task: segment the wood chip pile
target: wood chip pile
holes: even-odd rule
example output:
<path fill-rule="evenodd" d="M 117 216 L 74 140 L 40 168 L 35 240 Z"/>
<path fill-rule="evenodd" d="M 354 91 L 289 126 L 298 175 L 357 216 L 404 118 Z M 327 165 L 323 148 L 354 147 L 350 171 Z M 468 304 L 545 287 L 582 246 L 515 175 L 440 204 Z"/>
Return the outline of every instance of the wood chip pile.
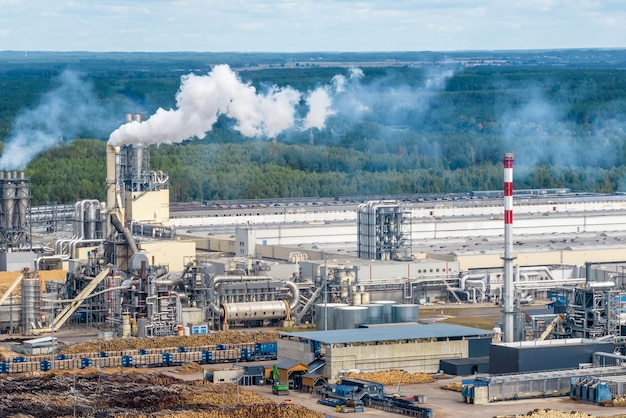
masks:
<path fill-rule="evenodd" d="M 462 383 L 460 382 L 451 382 L 440 387 L 443 389 L 452 391 L 461 392 L 462 390 Z"/>
<path fill-rule="evenodd" d="M 88 416 L 104 418 L 123 417 L 198 417 L 235 417 L 258 418 L 296 416 L 300 418 L 321 418 L 322 415 L 296 405 L 279 406 L 273 401 L 241 387 L 230 384 L 217 384 L 193 382 L 184 382 L 166 375 L 155 373 L 142 373 L 106 374 L 97 372 L 89 374 L 62 374 L 48 373 L 39 375 L 25 376 L 8 375 L 0 379 L 0 396 L 3 400 L 2 417 L 20 413 L 24 416 L 44 417 L 59 417 Z"/>
<path fill-rule="evenodd" d="M 432 375 L 425 373 L 409 373 L 398 370 L 389 370 L 387 371 L 372 372 L 350 373 L 345 378 L 353 378 L 367 380 L 389 385 L 401 383 L 405 383 L 409 384 L 416 383 L 428 383 L 433 381 Z"/>
<path fill-rule="evenodd" d="M 525 415 L 515 415 L 514 418 L 594 418 L 596 415 L 589 415 L 585 413 L 576 411 L 570 412 L 563 412 L 558 410 L 544 409 L 536 409 L 529 412 Z"/>
<path fill-rule="evenodd" d="M 95 340 L 69 346 L 61 350 L 65 354 L 88 353 L 103 351 L 111 352 L 116 351 L 157 348 L 203 346 L 207 345 L 226 344 L 235 344 L 259 342 L 276 342 L 278 333 L 270 331 L 247 332 L 237 331 L 222 331 L 212 334 L 208 334 L 188 336 L 178 336 L 151 338 L 119 338 L 108 340 Z"/>

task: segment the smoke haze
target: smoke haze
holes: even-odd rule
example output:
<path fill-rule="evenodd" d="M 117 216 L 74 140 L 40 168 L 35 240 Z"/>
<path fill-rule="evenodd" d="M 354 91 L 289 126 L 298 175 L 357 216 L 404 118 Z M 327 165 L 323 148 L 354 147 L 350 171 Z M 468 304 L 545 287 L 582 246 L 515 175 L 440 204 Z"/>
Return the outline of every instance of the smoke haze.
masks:
<path fill-rule="evenodd" d="M 142 122 L 134 121 L 122 125 L 109 136 L 109 144 L 116 146 L 127 144 L 157 144 L 178 143 L 191 138 L 204 138 L 222 115 L 234 121 L 234 129 L 247 137 L 263 137 L 274 138 L 291 130 L 300 131 L 313 128 L 324 129 L 329 118 L 333 116 L 353 123 L 374 112 L 383 109 L 381 117 L 403 109 L 425 109 L 427 96 L 425 92 L 444 88 L 446 79 L 453 75 L 452 71 L 439 72 L 434 79 L 429 77 L 423 87 L 393 86 L 393 80 L 384 79 L 368 85 L 362 84 L 363 72 L 357 68 L 350 68 L 348 76 L 337 75 L 327 84 L 303 93 L 289 87 L 273 87 L 261 92 L 249 83 L 244 83 L 228 65 L 218 65 L 205 75 L 190 74 L 183 76 L 176 97 L 176 108 L 167 110 L 160 108 L 148 119 Z"/>
<path fill-rule="evenodd" d="M 87 132 L 102 136 L 115 126 L 115 121 L 111 119 L 111 113 L 103 104 L 98 102 L 91 84 L 83 80 L 79 74 L 69 70 L 62 73 L 59 77 L 59 86 L 43 96 L 39 104 L 34 108 L 25 110 L 18 115 L 12 126 L 11 132 L 5 143 L 0 161 L 0 170 L 22 170 L 38 154 L 56 146 L 65 140 L 72 140 L 79 135 Z"/>

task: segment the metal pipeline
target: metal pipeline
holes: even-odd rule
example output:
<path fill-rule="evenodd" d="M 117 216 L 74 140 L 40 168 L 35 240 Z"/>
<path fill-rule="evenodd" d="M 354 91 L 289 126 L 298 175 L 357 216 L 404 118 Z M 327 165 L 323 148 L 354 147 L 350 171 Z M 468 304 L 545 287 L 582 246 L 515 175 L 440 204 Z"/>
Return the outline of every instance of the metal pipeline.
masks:
<path fill-rule="evenodd" d="M 225 282 L 248 281 L 262 281 L 275 280 L 269 276 L 216 276 L 214 279 L 214 287 L 217 292 L 220 283 Z M 294 282 L 285 280 L 284 282 L 285 286 L 291 289 L 292 299 L 289 305 L 290 309 L 293 310 L 298 306 L 300 299 L 300 292 L 297 286 Z M 213 304 L 212 309 L 215 314 L 219 313 L 219 308 L 217 304 Z"/>
<path fill-rule="evenodd" d="M 111 213 L 110 216 L 111 222 L 118 232 L 123 234 L 126 239 L 130 249 L 131 255 L 135 254 L 139 252 L 139 250 L 131 233 L 122 223 L 116 213 Z"/>

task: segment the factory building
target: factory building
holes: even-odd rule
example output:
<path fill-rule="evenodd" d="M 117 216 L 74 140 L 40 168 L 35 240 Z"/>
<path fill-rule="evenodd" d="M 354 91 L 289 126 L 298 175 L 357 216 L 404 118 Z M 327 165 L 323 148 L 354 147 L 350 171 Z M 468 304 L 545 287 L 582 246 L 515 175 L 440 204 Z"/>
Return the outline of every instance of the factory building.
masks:
<path fill-rule="evenodd" d="M 342 330 L 316 331 L 281 333 L 278 340 L 278 358 L 288 358 L 308 365 L 323 356 L 324 365 L 321 374 L 336 380 L 341 374 L 351 370 L 359 370 L 363 372 L 396 369 L 401 369 L 408 372 L 416 372 L 437 373 L 441 359 L 476 357 L 486 356 L 494 333 L 490 331 L 456 325 L 438 323 L 429 325 L 401 324 Z"/>

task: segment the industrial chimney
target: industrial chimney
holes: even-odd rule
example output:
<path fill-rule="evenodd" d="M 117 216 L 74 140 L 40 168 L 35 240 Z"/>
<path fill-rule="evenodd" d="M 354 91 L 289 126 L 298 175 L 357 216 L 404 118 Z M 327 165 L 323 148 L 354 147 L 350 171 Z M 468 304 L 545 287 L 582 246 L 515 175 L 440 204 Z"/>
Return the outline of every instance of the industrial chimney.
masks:
<path fill-rule="evenodd" d="M 503 310 L 504 342 L 513 342 L 515 334 L 514 287 L 513 261 L 515 258 L 513 255 L 513 238 L 512 234 L 513 224 L 513 171 L 514 153 L 506 153 L 504 157 L 504 254 L 503 258 L 504 262 L 504 283 Z"/>

